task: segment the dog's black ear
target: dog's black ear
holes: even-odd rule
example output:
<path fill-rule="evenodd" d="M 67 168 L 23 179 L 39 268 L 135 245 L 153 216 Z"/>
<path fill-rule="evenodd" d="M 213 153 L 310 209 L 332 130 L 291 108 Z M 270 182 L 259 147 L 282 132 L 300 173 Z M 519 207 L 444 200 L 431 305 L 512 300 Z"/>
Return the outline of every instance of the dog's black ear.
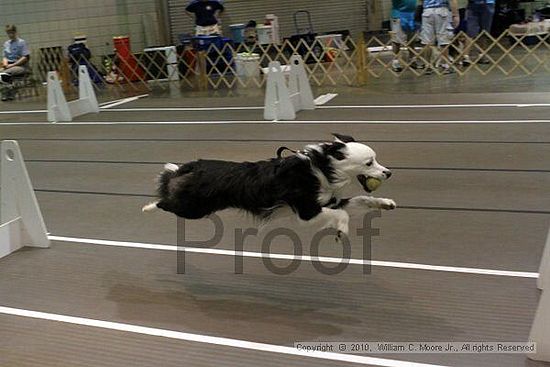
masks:
<path fill-rule="evenodd" d="M 355 140 L 353 137 L 336 133 L 331 134 L 335 137 L 335 141 L 344 143 L 355 142 Z"/>
<path fill-rule="evenodd" d="M 331 144 L 328 144 L 325 151 L 327 155 L 331 156 L 338 160 L 342 160 L 346 158 L 345 154 L 341 151 L 347 146 L 342 142 L 338 140 Z"/>

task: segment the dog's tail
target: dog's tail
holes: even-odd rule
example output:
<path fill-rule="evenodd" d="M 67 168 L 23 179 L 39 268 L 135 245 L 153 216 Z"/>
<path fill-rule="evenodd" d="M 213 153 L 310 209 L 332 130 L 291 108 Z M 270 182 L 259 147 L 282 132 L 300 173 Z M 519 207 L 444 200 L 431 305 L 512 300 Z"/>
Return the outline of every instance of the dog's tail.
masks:
<path fill-rule="evenodd" d="M 159 175 L 158 180 L 158 184 L 157 193 L 161 200 L 170 196 L 168 185 L 171 179 L 176 176 L 178 171 L 180 167 L 178 165 L 171 163 L 166 163 L 164 166 L 164 171 Z M 155 210 L 159 208 L 160 201 L 156 201 L 148 204 L 143 207 L 141 212 L 150 212 Z"/>
<path fill-rule="evenodd" d="M 150 212 L 155 210 L 158 209 L 158 205 L 157 207 L 158 202 L 153 202 L 148 204 L 144 206 L 143 205 L 142 212 Z"/>
<path fill-rule="evenodd" d="M 171 163 L 166 163 L 164 166 L 165 173 L 166 172 L 176 172 L 179 168 L 179 166 L 175 164 Z"/>
<path fill-rule="evenodd" d="M 164 171 L 159 175 L 158 180 L 158 194 L 161 199 L 165 199 L 171 196 L 169 185 L 171 179 L 177 176 L 177 173 L 180 167 L 178 165 L 171 163 L 166 163 L 164 166 Z"/>

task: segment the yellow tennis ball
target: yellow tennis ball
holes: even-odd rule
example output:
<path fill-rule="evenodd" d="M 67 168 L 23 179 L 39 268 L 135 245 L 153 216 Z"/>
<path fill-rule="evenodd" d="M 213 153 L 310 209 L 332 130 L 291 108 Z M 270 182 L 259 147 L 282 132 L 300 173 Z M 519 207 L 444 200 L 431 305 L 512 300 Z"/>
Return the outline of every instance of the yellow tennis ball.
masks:
<path fill-rule="evenodd" d="M 378 189 L 378 188 L 382 183 L 383 182 L 379 179 L 370 177 L 370 178 L 367 179 L 367 187 L 370 191 L 374 191 Z"/>

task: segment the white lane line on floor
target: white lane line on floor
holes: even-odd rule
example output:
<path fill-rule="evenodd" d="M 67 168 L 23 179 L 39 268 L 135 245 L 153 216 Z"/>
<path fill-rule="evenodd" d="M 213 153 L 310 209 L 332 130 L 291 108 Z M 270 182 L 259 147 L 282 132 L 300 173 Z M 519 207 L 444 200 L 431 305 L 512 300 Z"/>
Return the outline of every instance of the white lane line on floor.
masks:
<path fill-rule="evenodd" d="M 507 103 L 474 103 L 470 104 L 443 104 L 393 105 L 346 105 L 324 106 L 317 106 L 321 109 L 401 109 L 460 108 L 519 108 L 542 107 L 550 107 L 550 103 L 533 103 L 529 104 Z M 164 111 L 168 112 L 185 111 L 220 111 L 243 110 L 262 110 L 264 106 L 223 106 L 221 107 L 158 107 L 130 108 L 110 109 L 114 112 L 144 112 L 148 111 L 153 112 Z M 23 114 L 44 113 L 48 110 L 21 110 L 17 111 L 0 111 L 0 114 Z M 112 103 L 117 103 L 128 99 L 126 98 L 117 100 L 100 104 L 103 108 Z M 334 94 L 328 94 L 317 97 L 320 98 Z M 326 103 L 335 97 L 331 97 Z M 146 95 L 138 96 L 141 98 Z M 117 106 L 115 105 L 108 108 Z"/>
<path fill-rule="evenodd" d="M 326 103 L 338 95 L 329 93 L 318 97 L 315 101 L 319 109 L 409 109 L 466 108 L 511 108 L 534 107 L 550 107 L 550 103 L 520 104 L 511 103 L 467 104 L 432 104 L 406 105 L 347 105 L 323 106 L 319 105 Z M 247 110 L 262 110 L 264 106 L 230 106 L 226 107 L 160 107 L 126 108 L 114 109 L 111 111 L 122 112 L 131 112 L 164 111 L 168 112 L 187 111 L 214 111 Z M 317 103 L 317 101 L 322 102 L 326 99 L 325 103 Z"/>
<path fill-rule="evenodd" d="M 290 347 L 222 337 L 218 337 L 143 326 L 86 318 L 50 313 L 0 306 L 0 314 L 52 321 L 70 324 L 132 333 L 199 343 L 215 345 L 262 352 L 276 353 L 306 358 L 311 358 L 385 367 L 443 367 L 445 366 L 431 364 L 419 363 L 391 359 L 316 351 L 309 352 L 303 351 Z"/>
<path fill-rule="evenodd" d="M 227 121 L 93 121 L 71 122 L 58 122 L 54 124 L 47 122 L 0 122 L 0 126 L 13 126 L 36 125 L 48 126 L 71 125 L 92 126 L 97 125 L 101 126 L 110 125 L 199 125 L 222 124 L 268 124 L 272 121 L 261 121 L 245 120 L 243 121 L 229 120 Z"/>
<path fill-rule="evenodd" d="M 0 114 L 7 114 L 5 115 L 14 114 L 30 114 L 47 113 L 47 110 L 20 110 L 14 111 L 16 110 L 12 110 L 8 111 L 0 111 Z"/>
<path fill-rule="evenodd" d="M 519 104 L 511 103 L 487 103 L 485 104 L 481 103 L 475 104 L 429 104 L 407 105 L 408 104 L 401 105 L 351 105 L 329 106 L 323 106 L 318 108 L 325 109 L 422 109 L 431 108 L 435 109 L 440 108 L 511 108 L 534 107 L 550 107 L 550 103 Z"/>
<path fill-rule="evenodd" d="M 100 107 L 113 103 L 126 99 L 124 98 L 120 99 L 118 99 L 110 101 L 99 103 L 99 105 Z"/>
<path fill-rule="evenodd" d="M 21 126 L 32 125 L 55 126 L 65 125 L 69 126 L 73 125 L 88 126 L 130 125 L 194 125 L 247 124 L 349 124 L 376 124 L 380 125 L 389 124 L 417 124 L 421 125 L 442 124 L 519 124 L 542 123 L 550 123 L 550 119 L 527 119 L 523 120 L 336 120 L 316 120 L 284 121 L 249 120 L 205 121 L 122 121 L 68 122 L 59 122 L 55 124 L 44 122 L 0 122 L 0 126 Z"/>
<path fill-rule="evenodd" d="M 338 96 L 338 94 L 332 93 L 328 93 L 320 96 L 315 99 L 314 102 L 316 106 L 321 106 L 327 103 L 333 99 Z"/>
<path fill-rule="evenodd" d="M 550 107 L 550 104 L 504 104 L 430 104 L 408 105 L 347 105 L 325 106 L 318 105 L 318 109 L 432 109 L 455 108 L 510 108 L 533 107 Z M 161 111 L 168 112 L 180 112 L 220 111 L 243 110 L 262 110 L 264 106 L 231 106 L 227 107 L 154 107 L 132 108 L 123 108 L 113 109 L 114 112 L 157 112 Z M 316 100 L 322 102 L 327 99 L 324 103 L 315 103 L 322 104 L 326 103 L 338 95 L 336 94 L 327 94 L 318 97 Z"/>
<path fill-rule="evenodd" d="M 101 109 L 106 110 L 104 109 L 109 109 L 120 105 L 134 101 L 140 99 L 137 97 L 129 97 L 113 103 L 101 106 Z"/>
<path fill-rule="evenodd" d="M 145 94 L 141 95 L 125 98 L 118 101 L 115 101 L 109 104 L 107 104 L 102 106 L 101 109 L 108 109 L 127 103 L 141 99 L 149 96 L 149 94 Z"/>
<path fill-rule="evenodd" d="M 121 98 L 113 100 L 100 103 L 99 104 L 100 107 L 111 104 L 111 103 L 115 103 L 123 100 L 127 98 Z"/>
<path fill-rule="evenodd" d="M 540 103 L 542 104 L 518 104 L 517 106 L 518 108 L 533 107 L 550 107 L 550 104 L 546 104 Z"/>
<path fill-rule="evenodd" d="M 235 256 L 239 256 L 255 258 L 265 258 L 287 260 L 295 260 L 312 262 L 317 261 L 329 263 L 339 263 L 343 262 L 343 258 L 329 257 L 314 257 L 306 255 L 298 256 L 287 254 L 272 254 L 245 251 L 241 252 L 233 250 L 209 248 L 183 247 L 172 245 L 155 244 L 119 241 L 58 236 L 49 235 L 49 239 L 53 241 L 67 242 L 107 246 L 169 251 L 181 251 L 185 250 L 187 252 L 214 255 Z M 525 278 L 538 278 L 538 273 L 534 272 L 526 272 L 475 268 L 457 267 L 386 261 L 355 259 L 349 259 L 348 262 L 353 265 L 367 265 L 383 267 L 435 271 L 472 274 L 502 276 Z"/>
<path fill-rule="evenodd" d="M 114 100 L 101 103 L 99 105 L 101 109 L 108 109 L 126 103 L 130 102 L 149 96 L 149 94 L 142 95 L 131 97 Z M 47 110 L 12 110 L 8 111 L 0 111 L 0 114 L 36 114 L 47 113 Z"/>
<path fill-rule="evenodd" d="M 114 109 L 110 112 L 157 112 L 161 111 L 168 112 L 176 112 L 180 111 L 185 112 L 191 112 L 195 111 L 199 112 L 204 111 L 204 112 L 217 111 L 252 110 L 263 110 L 265 107 L 257 106 L 236 106 L 232 107 L 156 107 L 146 108 L 148 107 L 140 108 L 120 108 Z"/>
<path fill-rule="evenodd" d="M 328 120 L 296 121 L 278 121 L 278 123 L 293 124 L 306 124 L 310 123 L 323 124 L 341 123 L 360 124 L 513 124 L 536 123 L 546 123 L 550 122 L 549 119 L 519 119 L 515 120 L 344 120 L 332 121 Z"/>

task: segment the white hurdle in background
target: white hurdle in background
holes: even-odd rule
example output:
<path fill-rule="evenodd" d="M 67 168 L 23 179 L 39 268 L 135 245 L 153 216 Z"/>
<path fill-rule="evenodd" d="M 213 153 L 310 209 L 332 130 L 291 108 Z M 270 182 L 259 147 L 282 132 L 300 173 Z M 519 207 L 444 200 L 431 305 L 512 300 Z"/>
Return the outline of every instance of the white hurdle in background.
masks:
<path fill-rule="evenodd" d="M 550 227 L 547 236 L 545 247 L 543 251 L 543 255 L 540 266 L 539 271 L 539 276 L 537 280 L 537 285 L 538 289 L 542 290 L 546 287 L 547 288 L 550 283 L 548 279 L 550 274 Z"/>
<path fill-rule="evenodd" d="M 288 84 L 287 84 L 283 69 L 278 61 L 273 61 L 269 63 L 267 78 L 266 92 L 264 108 L 264 120 L 295 120 L 297 111 L 304 110 L 311 110 L 315 109 L 315 104 L 310 84 L 306 72 L 303 59 L 299 55 L 295 55 L 290 58 L 290 67 Z"/>
<path fill-rule="evenodd" d="M 25 246 L 41 247 L 45 248 L 49 247 L 49 241 L 45 225 L 19 148 L 16 141 L 2 141 L 0 151 L 1 156 L 0 177 L 0 259 Z"/>
<path fill-rule="evenodd" d="M 539 277 L 537 280 L 537 287 L 542 290 L 539 303 L 532 326 L 530 334 L 529 341 L 536 342 L 536 346 L 537 350 L 535 354 L 528 354 L 528 357 L 535 360 L 550 362 L 550 277 L 550 228 L 549 230 L 539 270 Z"/>
<path fill-rule="evenodd" d="M 86 66 L 81 65 L 79 68 L 79 99 L 67 103 L 67 101 L 56 71 L 48 72 L 48 100 L 47 104 L 48 110 L 48 121 L 53 123 L 58 122 L 71 122 L 75 117 L 90 113 L 99 113 L 100 109 L 91 80 Z"/>

